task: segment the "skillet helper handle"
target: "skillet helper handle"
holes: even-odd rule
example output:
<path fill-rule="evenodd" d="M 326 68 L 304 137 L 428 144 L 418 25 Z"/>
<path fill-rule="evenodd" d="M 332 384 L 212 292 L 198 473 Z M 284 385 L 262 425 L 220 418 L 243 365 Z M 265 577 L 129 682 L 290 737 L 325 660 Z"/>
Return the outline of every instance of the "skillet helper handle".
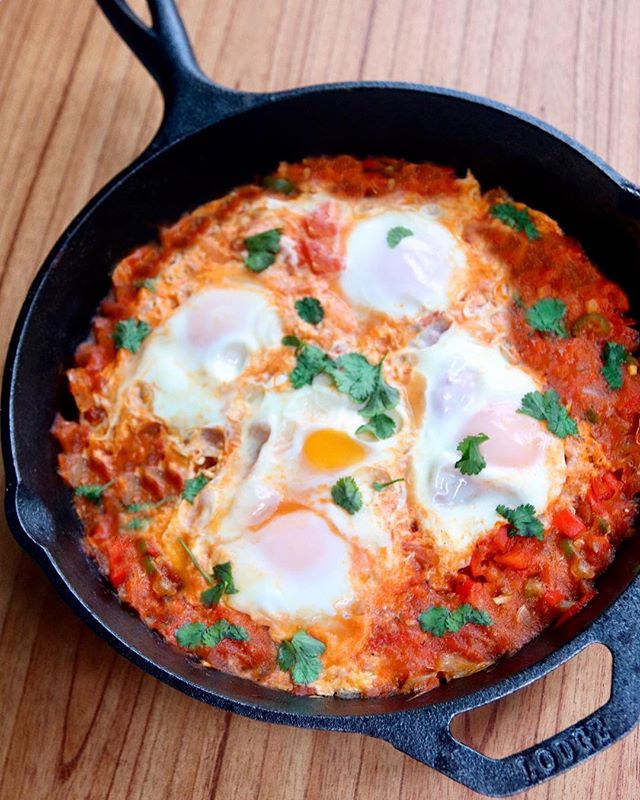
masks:
<path fill-rule="evenodd" d="M 633 585 L 596 622 L 590 636 L 585 638 L 585 645 L 598 642 L 606 645 L 612 654 L 613 668 L 611 695 L 607 703 L 588 716 L 564 730 L 529 748 L 500 759 L 489 758 L 455 739 L 450 730 L 450 724 L 454 716 L 477 705 L 471 698 L 467 708 L 431 706 L 407 713 L 386 731 L 372 734 L 385 739 L 402 751 L 477 792 L 493 796 L 503 796 L 526 790 L 575 766 L 608 747 L 631 731 L 640 720 L 640 579 L 636 579 Z"/>
<path fill-rule="evenodd" d="M 183 23 L 174 0 L 147 0 L 152 18 L 152 27 L 145 25 L 131 9 L 126 0 L 97 0 L 98 4 L 112 25 L 157 82 L 164 98 L 164 114 L 160 127 L 144 155 L 157 151 L 202 128 L 249 107 L 255 94 L 233 91 L 210 81 L 199 67 Z"/>

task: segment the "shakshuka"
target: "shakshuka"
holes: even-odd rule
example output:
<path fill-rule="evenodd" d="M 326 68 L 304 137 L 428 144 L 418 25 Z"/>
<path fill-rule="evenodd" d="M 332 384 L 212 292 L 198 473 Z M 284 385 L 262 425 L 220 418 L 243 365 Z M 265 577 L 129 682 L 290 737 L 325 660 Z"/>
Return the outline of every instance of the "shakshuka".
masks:
<path fill-rule="evenodd" d="M 441 166 L 343 156 L 281 164 L 276 173 L 199 208 L 121 261 L 67 378 L 80 415 L 74 420 L 55 418 L 60 474 L 73 489 L 86 549 L 118 593 L 151 629 L 204 665 L 298 694 L 369 696 L 426 691 L 449 679 L 475 672 L 523 646 L 549 624 L 561 624 L 591 600 L 595 580 L 633 524 L 640 485 L 640 384 L 634 350 L 638 343 L 623 290 L 603 276 L 554 220 L 495 189 L 483 194 L 476 180 Z"/>

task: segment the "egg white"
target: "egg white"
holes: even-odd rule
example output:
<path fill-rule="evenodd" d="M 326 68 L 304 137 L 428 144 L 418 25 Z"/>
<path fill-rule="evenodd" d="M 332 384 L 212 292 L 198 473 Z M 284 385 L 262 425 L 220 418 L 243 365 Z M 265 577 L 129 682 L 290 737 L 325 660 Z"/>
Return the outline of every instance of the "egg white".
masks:
<path fill-rule="evenodd" d="M 451 305 L 450 286 L 454 276 L 459 277 L 467 265 L 464 251 L 452 234 L 430 211 L 425 208 L 420 210 L 389 210 L 360 219 L 352 228 L 347 243 L 346 267 L 340 278 L 340 285 L 348 300 L 357 307 L 385 313 L 393 317 L 412 316 L 424 310 L 445 310 Z M 391 230 L 400 226 L 412 232 L 392 247 L 386 239 Z"/>
<path fill-rule="evenodd" d="M 416 371 L 423 375 L 425 386 L 425 410 L 410 462 L 410 475 L 412 491 L 423 527 L 432 538 L 443 565 L 452 568 L 463 566 L 475 542 L 501 518 L 495 509 L 500 503 L 512 508 L 530 502 L 542 515 L 549 503 L 559 495 L 566 477 L 563 441 L 550 433 L 544 424 L 518 412 L 524 394 L 540 389 L 533 378 L 521 368 L 510 363 L 499 350 L 479 343 L 454 325 L 435 344 L 415 352 Z M 462 457 L 457 448 L 466 435 L 488 434 L 490 441 L 480 445 L 480 452 L 486 460 L 486 467 L 477 475 L 465 475 L 453 465 Z"/>
<path fill-rule="evenodd" d="M 154 415 L 183 434 L 195 428 L 222 426 L 225 422 L 225 409 L 231 385 L 245 370 L 253 354 L 278 345 L 283 334 L 278 315 L 270 303 L 267 293 L 257 288 L 208 288 L 192 296 L 145 339 L 138 358 L 133 363 L 126 387 L 143 384 L 152 395 L 151 405 Z"/>

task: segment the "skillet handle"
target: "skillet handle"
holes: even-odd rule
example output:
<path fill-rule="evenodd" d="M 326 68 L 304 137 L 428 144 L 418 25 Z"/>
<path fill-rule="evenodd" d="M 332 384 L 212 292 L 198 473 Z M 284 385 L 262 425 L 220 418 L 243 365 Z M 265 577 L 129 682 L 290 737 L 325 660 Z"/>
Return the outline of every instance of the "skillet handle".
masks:
<path fill-rule="evenodd" d="M 385 739 L 400 750 L 477 792 L 493 796 L 503 796 L 526 790 L 579 764 L 622 738 L 640 722 L 640 579 L 636 579 L 625 592 L 596 622 L 582 641 L 583 646 L 597 642 L 605 644 L 612 654 L 613 664 L 611 695 L 607 703 L 588 716 L 564 730 L 529 748 L 500 759 L 490 758 L 455 739 L 449 728 L 454 715 L 478 706 L 472 695 L 461 703 L 452 703 L 442 707 L 435 705 L 405 713 L 386 730 L 370 731 L 373 735 Z M 506 692 L 519 688 L 522 683 Z"/>
<path fill-rule="evenodd" d="M 146 26 L 131 9 L 126 0 L 97 0 L 98 4 L 112 25 L 157 82 L 164 98 L 164 114 L 160 127 L 144 155 L 158 151 L 187 135 L 251 106 L 261 95 L 230 90 L 209 80 L 201 70 L 196 60 L 187 34 L 174 0 L 147 0 L 152 18 L 152 27 Z"/>

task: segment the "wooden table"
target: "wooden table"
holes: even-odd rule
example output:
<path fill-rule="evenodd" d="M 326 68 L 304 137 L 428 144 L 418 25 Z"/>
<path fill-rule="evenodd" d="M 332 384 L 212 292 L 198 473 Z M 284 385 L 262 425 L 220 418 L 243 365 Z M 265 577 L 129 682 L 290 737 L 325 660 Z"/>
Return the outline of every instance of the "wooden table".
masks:
<path fill-rule="evenodd" d="M 120 657 L 78 622 L 36 567 L 14 544 L 3 520 L 0 541 L 0 795 L 3 800 L 54 798 L 194 798 L 284 800 L 468 798 L 476 795 L 379 742 L 352 735 L 317 733 L 271 726 L 225 714 L 187 698 L 152 679 Z M 268 90 L 332 80 L 396 79 L 454 86 L 502 100 L 539 116 L 580 139 L 632 180 L 640 180 L 640 4 L 631 0 L 470 0 L 181 0 L 180 5 L 204 69 L 222 83 L 243 89 Z M 99 187 L 143 148 L 159 122 L 160 94 L 90 0 L 3 0 L 0 9 L 0 350 L 4 352 L 17 311 L 35 270 L 65 225 Z M 585 715 L 608 698 L 609 653 L 595 646 L 533 688 L 460 720 L 455 730 L 470 743 L 495 756 L 528 745 Z M 635 800 L 640 796 L 639 731 L 604 754 L 551 783 L 526 793 L 526 798 Z"/>

